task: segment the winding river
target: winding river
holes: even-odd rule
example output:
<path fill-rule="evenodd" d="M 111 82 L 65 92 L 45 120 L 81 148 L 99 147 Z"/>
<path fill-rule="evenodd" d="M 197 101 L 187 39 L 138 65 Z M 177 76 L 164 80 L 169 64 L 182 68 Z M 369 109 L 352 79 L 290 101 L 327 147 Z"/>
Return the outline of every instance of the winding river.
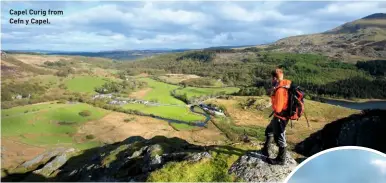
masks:
<path fill-rule="evenodd" d="M 207 123 L 211 118 L 209 114 L 204 113 L 195 111 L 194 108 L 195 107 L 190 107 L 191 112 L 205 116 L 205 120 L 203 121 L 193 122 L 189 122 L 178 120 L 165 118 L 158 116 L 151 116 L 157 119 L 160 119 L 168 122 L 169 123 L 173 123 L 186 124 L 191 126 L 204 127 L 205 127 Z"/>

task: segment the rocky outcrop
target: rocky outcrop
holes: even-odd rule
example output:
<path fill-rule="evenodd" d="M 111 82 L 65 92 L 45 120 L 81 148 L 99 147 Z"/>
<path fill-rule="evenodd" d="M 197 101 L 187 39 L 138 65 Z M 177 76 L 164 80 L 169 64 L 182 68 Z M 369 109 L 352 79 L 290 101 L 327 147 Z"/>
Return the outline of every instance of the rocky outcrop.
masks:
<path fill-rule="evenodd" d="M 72 148 L 61 148 L 50 150 L 35 158 L 20 165 L 17 169 L 7 172 L 6 176 L 2 178 L 2 181 L 21 181 L 26 182 L 33 181 L 46 182 L 130 182 L 135 181 L 143 182 L 147 180 L 152 172 L 159 170 L 169 163 L 187 163 L 192 166 L 196 163 L 208 163 L 207 166 L 214 166 L 212 161 L 225 161 L 217 158 L 230 156 L 233 153 L 240 157 L 228 170 L 228 165 L 224 165 L 222 170 L 238 180 L 255 181 L 281 181 L 298 164 L 288 154 L 285 166 L 268 164 L 266 158 L 260 155 L 260 152 L 249 152 L 230 146 L 199 146 L 191 144 L 179 138 L 169 138 L 158 136 L 151 139 L 144 139 L 141 137 L 131 137 L 121 142 L 102 146 L 82 151 L 78 151 Z M 274 155 L 278 152 L 276 146 L 270 154 Z"/>
<path fill-rule="evenodd" d="M 31 160 L 27 161 L 23 163 L 17 167 L 11 172 L 16 176 L 11 176 L 4 178 L 6 179 L 1 181 L 19 181 L 23 180 L 34 181 L 39 181 L 44 180 L 44 177 L 49 177 L 69 160 L 70 158 L 79 152 L 73 148 L 57 148 L 55 149 L 49 150 Z"/>
<path fill-rule="evenodd" d="M 262 155 L 260 151 L 255 152 L 251 152 L 246 154 L 242 156 L 233 164 L 229 170 L 229 173 L 233 173 L 240 179 L 244 181 L 253 182 L 282 182 L 298 164 L 291 156 L 288 152 L 285 161 L 285 165 L 272 165 L 267 162 L 267 156 Z M 275 148 L 275 151 L 270 153 L 271 155 L 275 155 L 277 150 Z"/>
<path fill-rule="evenodd" d="M 303 141 L 295 146 L 295 151 L 306 156 L 310 156 L 319 152 L 326 149 L 341 146 L 359 146 L 371 148 L 382 152 L 386 153 L 386 110 L 366 110 L 361 113 L 352 115 L 348 117 L 337 120 L 326 125 L 323 129 L 311 135 Z"/>
<path fill-rule="evenodd" d="M 60 153 L 60 155 L 56 156 L 53 160 L 46 164 L 40 169 L 33 171 L 33 173 L 44 176 L 49 176 L 55 171 L 65 164 L 67 160 L 75 154 L 76 154 L 76 150 L 72 148 L 70 148 Z"/>
<path fill-rule="evenodd" d="M 17 167 L 17 169 L 34 170 L 38 168 L 40 166 L 45 164 L 53 159 L 54 159 L 60 154 L 61 154 L 67 150 L 66 148 L 56 148 L 58 149 L 50 150 L 40 155 L 29 161 L 27 161 Z"/>
<path fill-rule="evenodd" d="M 122 142 L 103 146 L 83 151 L 77 151 L 72 148 L 60 148 L 49 151 L 35 158 L 20 165 L 14 170 L 9 173 L 2 181 L 59 181 L 63 182 L 72 181 L 70 182 L 79 181 L 83 182 L 96 181 L 107 181 L 111 182 L 118 181 L 145 181 L 149 174 L 171 161 L 177 162 L 184 161 L 188 161 L 194 163 L 206 159 L 212 159 L 211 155 L 204 147 L 193 145 L 181 139 L 175 138 L 157 137 L 147 140 L 140 137 L 131 137 Z"/>

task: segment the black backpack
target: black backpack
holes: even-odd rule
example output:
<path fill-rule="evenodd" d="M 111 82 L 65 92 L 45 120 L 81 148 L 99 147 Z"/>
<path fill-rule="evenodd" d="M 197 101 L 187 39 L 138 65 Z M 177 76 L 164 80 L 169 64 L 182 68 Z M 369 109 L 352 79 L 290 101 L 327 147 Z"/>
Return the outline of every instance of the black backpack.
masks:
<path fill-rule="evenodd" d="M 287 112 L 289 119 L 293 120 L 297 120 L 303 115 L 304 111 L 304 98 L 305 94 L 303 90 L 298 86 L 295 85 L 291 83 L 290 88 L 288 88 L 288 105 Z"/>

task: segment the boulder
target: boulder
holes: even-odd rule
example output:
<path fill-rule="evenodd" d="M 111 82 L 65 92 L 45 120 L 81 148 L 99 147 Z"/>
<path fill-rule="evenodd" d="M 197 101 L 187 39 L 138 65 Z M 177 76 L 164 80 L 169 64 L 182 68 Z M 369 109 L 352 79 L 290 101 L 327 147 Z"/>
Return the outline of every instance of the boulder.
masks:
<path fill-rule="evenodd" d="M 56 148 L 58 149 L 49 150 L 31 160 L 25 162 L 17 167 L 16 170 L 18 172 L 22 170 L 26 170 L 24 171 L 27 172 L 31 170 L 36 170 L 39 166 L 44 165 L 58 155 L 63 153 L 67 151 L 67 149 L 65 148 Z"/>
<path fill-rule="evenodd" d="M 288 152 L 285 161 L 285 165 L 272 165 L 267 162 L 267 157 L 262 155 L 260 150 L 256 152 L 251 152 L 246 154 L 242 156 L 233 164 L 229 170 L 229 173 L 233 173 L 240 179 L 244 181 L 253 182 L 280 182 L 284 180 L 298 164 L 290 155 Z"/>
<path fill-rule="evenodd" d="M 213 157 L 209 154 L 211 153 L 205 152 L 201 152 L 199 153 L 195 153 L 190 155 L 185 159 L 191 162 L 197 162 L 203 159 L 209 159 Z"/>
<path fill-rule="evenodd" d="M 43 181 L 50 177 L 51 177 L 59 172 L 59 168 L 63 166 L 68 160 L 69 159 L 78 152 L 74 148 L 70 148 L 58 154 L 49 161 L 41 168 L 34 171 L 27 176 L 23 181 L 33 182 L 36 181 Z"/>
<path fill-rule="evenodd" d="M 143 158 L 145 163 L 141 170 L 144 172 L 148 172 L 158 168 L 163 165 L 163 157 L 162 159 L 163 150 L 162 146 L 158 144 L 153 144 L 155 145 L 151 145 L 147 150 Z"/>
<path fill-rule="evenodd" d="M 77 151 L 73 148 L 72 148 L 63 152 L 59 155 L 58 155 L 51 161 L 46 164 L 43 168 L 33 171 L 33 173 L 47 177 L 49 177 L 54 171 L 58 169 L 66 163 L 68 159 L 74 155 Z"/>

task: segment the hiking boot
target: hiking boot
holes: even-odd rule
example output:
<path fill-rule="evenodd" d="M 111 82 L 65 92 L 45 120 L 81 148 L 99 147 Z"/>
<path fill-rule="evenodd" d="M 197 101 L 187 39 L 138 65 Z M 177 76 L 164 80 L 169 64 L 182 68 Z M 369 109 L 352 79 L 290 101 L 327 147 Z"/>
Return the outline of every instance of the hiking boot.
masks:
<path fill-rule="evenodd" d="M 284 165 L 285 163 L 286 156 L 287 152 L 286 147 L 279 147 L 279 151 L 277 156 L 276 158 L 271 160 L 271 164 L 280 165 Z"/>
<path fill-rule="evenodd" d="M 266 140 L 264 144 L 263 148 L 261 152 L 262 152 L 262 155 L 266 156 L 268 159 L 270 155 L 269 154 L 270 148 L 271 150 L 271 145 L 273 141 L 273 137 L 272 136 L 268 136 L 267 135 Z"/>

